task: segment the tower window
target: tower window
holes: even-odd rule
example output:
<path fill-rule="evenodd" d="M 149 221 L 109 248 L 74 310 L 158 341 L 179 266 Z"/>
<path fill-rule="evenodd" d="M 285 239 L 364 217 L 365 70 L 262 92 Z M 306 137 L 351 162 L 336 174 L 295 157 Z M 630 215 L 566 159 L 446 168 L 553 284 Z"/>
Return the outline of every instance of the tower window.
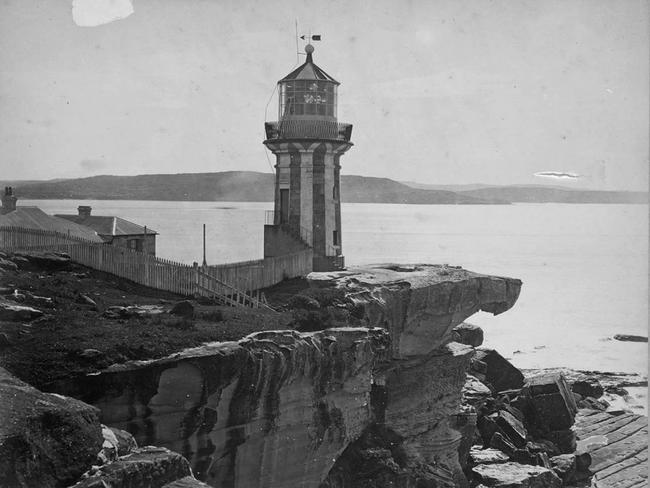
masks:
<path fill-rule="evenodd" d="M 338 230 L 333 230 L 333 244 L 334 246 L 338 246 L 339 245 L 339 241 Z"/>

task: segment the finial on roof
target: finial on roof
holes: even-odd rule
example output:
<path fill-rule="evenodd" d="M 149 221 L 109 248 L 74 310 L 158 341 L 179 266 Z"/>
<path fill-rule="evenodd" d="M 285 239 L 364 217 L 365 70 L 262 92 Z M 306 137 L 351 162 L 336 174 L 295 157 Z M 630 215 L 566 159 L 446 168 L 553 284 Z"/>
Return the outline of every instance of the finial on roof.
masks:
<path fill-rule="evenodd" d="M 314 46 L 310 44 L 307 44 L 305 47 L 305 53 L 307 54 L 307 58 L 306 61 L 309 62 L 313 62 L 312 58 L 312 54 L 314 51 Z"/>

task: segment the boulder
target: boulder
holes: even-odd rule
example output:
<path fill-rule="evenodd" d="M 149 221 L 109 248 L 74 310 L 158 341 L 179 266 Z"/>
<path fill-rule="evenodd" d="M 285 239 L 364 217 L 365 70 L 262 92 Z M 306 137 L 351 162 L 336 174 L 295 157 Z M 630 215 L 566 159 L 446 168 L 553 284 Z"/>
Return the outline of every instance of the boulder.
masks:
<path fill-rule="evenodd" d="M 492 464 L 482 464 L 472 468 L 472 472 L 476 481 L 488 487 L 529 488 L 559 488 L 563 485 L 560 479 L 552 470 L 540 466 L 522 465 L 517 463 L 509 462 L 508 463 Z"/>
<path fill-rule="evenodd" d="M 98 464 L 102 465 L 117 460 L 118 457 L 126 455 L 137 449 L 137 444 L 133 436 L 129 433 L 123 430 L 102 425 L 102 435 L 104 440 L 101 451 L 97 454 L 98 460 Z"/>
<path fill-rule="evenodd" d="M 485 404 L 486 400 L 492 396 L 491 390 L 474 376 L 468 374 L 462 390 L 462 404 L 471 406 L 478 410 Z"/>
<path fill-rule="evenodd" d="M 109 427 L 115 437 L 117 444 L 118 456 L 123 456 L 135 450 L 138 446 L 136 441 L 134 437 L 129 432 L 113 427 Z"/>
<path fill-rule="evenodd" d="M 590 453 L 586 452 L 576 452 L 574 453 L 576 464 L 576 472 L 580 480 L 591 474 L 589 470 L 592 463 L 592 458 Z"/>
<path fill-rule="evenodd" d="M 485 446 L 489 446 L 492 438 L 495 433 L 499 432 L 499 429 L 495 421 L 496 413 L 488 415 L 482 415 L 478 417 L 477 422 L 477 428 Z"/>
<path fill-rule="evenodd" d="M 490 440 L 489 447 L 499 450 L 505 453 L 509 456 L 512 457 L 517 449 L 515 445 L 506 437 L 500 432 L 495 432 L 492 436 Z"/>
<path fill-rule="evenodd" d="M 576 456 L 573 454 L 563 454 L 550 458 L 551 466 L 553 470 L 560 478 L 565 485 L 574 482 L 576 471 Z"/>
<path fill-rule="evenodd" d="M 522 449 L 518 448 L 512 453 L 511 457 L 512 461 L 516 462 L 520 464 L 535 465 L 544 465 L 538 461 L 540 460 L 538 454 L 534 454 L 530 452 L 526 449 Z M 545 466 L 549 468 L 551 466 Z"/>
<path fill-rule="evenodd" d="M 547 453 L 545 452 L 541 452 L 536 454 L 537 461 L 536 463 L 532 463 L 530 464 L 534 464 L 545 467 L 545 468 L 552 469 L 550 459 Z"/>
<path fill-rule="evenodd" d="M 476 352 L 475 359 L 486 364 L 485 378 L 484 382 L 496 392 L 512 389 L 518 389 L 522 387 L 524 383 L 524 375 L 508 361 L 493 349 L 483 348 L 479 348 Z"/>
<path fill-rule="evenodd" d="M 509 443 L 518 448 L 523 448 L 526 444 L 527 431 L 521 421 L 505 410 L 499 410 L 498 412 L 479 418 L 478 423 L 478 428 L 485 445 L 489 444 L 493 447 L 499 448 L 501 447 L 492 445 L 495 433 L 502 435 Z M 506 452 L 510 452 L 510 449 L 501 449 Z"/>
<path fill-rule="evenodd" d="M 470 451 L 469 458 L 471 465 L 486 464 L 501 464 L 509 461 L 508 455 L 498 449 L 490 448 L 480 448 L 480 446 L 473 446 Z"/>
<path fill-rule="evenodd" d="M 453 328 L 454 336 L 454 341 L 475 347 L 479 346 L 483 343 L 484 337 L 483 330 L 479 327 L 475 325 L 464 322 Z"/>
<path fill-rule="evenodd" d="M 192 476 L 187 476 L 180 479 L 174 481 L 165 485 L 161 488 L 211 488 L 210 486 L 198 480 Z"/>
<path fill-rule="evenodd" d="M 590 397 L 586 397 L 581 399 L 581 400 L 577 402 L 577 407 L 580 409 L 588 409 L 602 411 L 606 411 L 609 407 L 610 404 L 605 400 L 601 399 L 597 399 Z"/>
<path fill-rule="evenodd" d="M 72 483 L 94 463 L 103 441 L 101 428 L 98 418 L 99 410 L 78 400 L 59 395 L 43 393 L 14 377 L 0 367 L 0 486 L 5 488 L 37 486 L 42 488 L 64 486 Z"/>
<path fill-rule="evenodd" d="M 528 421 L 542 432 L 551 431 L 558 431 L 568 429 L 573 425 L 577 409 L 574 397 L 561 373 L 545 373 L 527 379 L 526 383 L 521 392 L 522 405 Z"/>
<path fill-rule="evenodd" d="M 130 454 L 120 457 L 112 463 L 93 469 L 86 474 L 87 477 L 73 486 L 75 488 L 101 488 L 112 487 L 119 488 L 123 487 L 156 488 L 191 475 L 189 462 L 179 454 L 161 447 L 146 446 L 135 450 Z"/>
<path fill-rule="evenodd" d="M 495 422 L 500 431 L 516 446 L 520 448 L 526 446 L 526 441 L 527 433 L 525 428 L 521 421 L 520 421 L 511 414 L 504 410 L 500 410 L 496 415 Z"/>
<path fill-rule="evenodd" d="M 571 386 L 571 390 L 575 393 L 577 393 L 583 397 L 591 397 L 597 399 L 601 397 L 604 393 L 604 389 L 600 382 L 596 378 L 588 377 L 584 377 L 584 379 L 580 379 L 573 382 Z"/>
<path fill-rule="evenodd" d="M 171 314 L 180 316 L 188 318 L 192 318 L 194 315 L 194 305 L 189 301 L 185 300 L 176 303 L 169 312 Z"/>
<path fill-rule="evenodd" d="M 556 445 L 550 441 L 545 439 L 539 439 L 533 442 L 527 442 L 526 449 L 532 453 L 539 453 L 543 452 L 553 456 L 560 454 L 560 452 Z"/>
<path fill-rule="evenodd" d="M 566 430 L 553 431 L 545 433 L 543 436 L 557 446 L 559 452 L 563 454 L 572 453 L 576 450 L 577 445 L 576 434 L 573 430 L 565 429 Z"/>
<path fill-rule="evenodd" d="M 16 304 L 16 303 L 6 300 L 0 300 L 0 320 L 18 322 L 25 321 L 29 321 L 37 318 L 43 316 L 43 312 L 37 309 L 30 307 Z"/>

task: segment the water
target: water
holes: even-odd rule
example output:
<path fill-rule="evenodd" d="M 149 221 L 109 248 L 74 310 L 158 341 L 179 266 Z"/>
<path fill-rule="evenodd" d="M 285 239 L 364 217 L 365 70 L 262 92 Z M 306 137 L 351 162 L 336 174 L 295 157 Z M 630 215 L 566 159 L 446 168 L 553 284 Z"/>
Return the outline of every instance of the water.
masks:
<path fill-rule="evenodd" d="M 610 339 L 616 333 L 648 335 L 648 205 L 602 205 L 522 204 L 499 206 L 344 204 L 342 242 L 347 265 L 388 262 L 411 263 L 447 263 L 478 272 L 520 278 L 524 283 L 519 300 L 513 309 L 496 317 L 481 312 L 469 320 L 484 329 L 488 346 L 494 347 L 520 368 L 567 367 L 582 369 L 647 373 L 647 344 L 615 341 Z M 119 216 L 158 230 L 158 255 L 183 262 L 202 261 L 202 223 L 207 224 L 207 259 L 209 264 L 262 258 L 264 211 L 272 207 L 270 203 L 40 200 L 19 202 L 24 205 L 37 205 L 49 213 L 76 213 L 77 204 L 92 205 L 94 214 Z M 644 392 L 635 391 L 640 401 L 644 402 Z"/>

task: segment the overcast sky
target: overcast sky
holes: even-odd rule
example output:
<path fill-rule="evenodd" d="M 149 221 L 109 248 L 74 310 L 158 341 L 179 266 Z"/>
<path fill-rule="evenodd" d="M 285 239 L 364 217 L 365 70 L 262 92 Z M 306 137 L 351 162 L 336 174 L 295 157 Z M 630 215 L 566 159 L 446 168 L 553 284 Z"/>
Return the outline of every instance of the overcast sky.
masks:
<path fill-rule="evenodd" d="M 322 41 L 315 44 L 314 62 L 342 83 L 339 92 L 339 121 L 354 123 L 353 148 L 342 158 L 343 172 L 427 183 L 564 184 L 602 189 L 648 189 L 649 42 L 647 1 L 635 0 L 439 0 L 247 1 L 133 0 L 133 13 L 120 20 L 94 27 L 79 26 L 73 19 L 71 1 L 3 0 L 0 7 L 0 165 L 3 179 L 37 179 L 112 174 L 203 172 L 231 170 L 272 171 L 262 144 L 265 109 L 276 83 L 296 65 L 294 22 L 297 17 L 301 33 L 322 34 Z M 77 0 L 75 19 L 82 24 L 96 22 L 79 4 L 100 4 L 102 0 Z M 579 174 L 581 178 L 557 180 L 533 176 L 546 171 Z M 277 119 L 276 98 L 269 104 L 267 120 Z M 118 10 L 129 0 L 106 0 Z"/>

